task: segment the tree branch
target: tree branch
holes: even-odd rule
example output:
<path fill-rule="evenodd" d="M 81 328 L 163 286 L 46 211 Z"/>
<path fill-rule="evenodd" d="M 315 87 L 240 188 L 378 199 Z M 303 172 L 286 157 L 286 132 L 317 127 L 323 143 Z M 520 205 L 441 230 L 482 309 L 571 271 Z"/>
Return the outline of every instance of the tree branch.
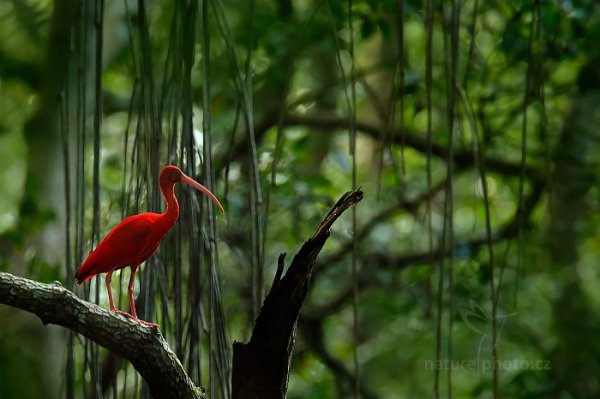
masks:
<path fill-rule="evenodd" d="M 363 252 L 359 257 L 362 262 L 367 262 L 372 266 L 367 269 L 371 270 L 375 267 L 391 267 L 400 269 L 417 264 L 424 264 L 431 260 L 438 261 L 450 255 L 450 247 L 444 250 L 440 247 L 430 252 L 429 250 L 419 251 L 392 256 L 379 252 Z M 538 181 L 533 185 L 531 194 L 524 201 L 522 209 L 517 209 L 513 217 L 502 226 L 494 230 L 491 241 L 494 243 L 513 238 L 518 235 L 520 228 L 527 229 L 530 224 L 531 215 L 540 201 L 546 187 L 545 182 Z M 351 250 L 353 242 L 347 241 L 337 251 L 321 259 L 314 267 L 313 278 L 317 279 L 330 265 L 343 259 Z M 396 205 L 381 212 L 379 215 L 375 215 L 370 222 L 357 232 L 358 238 L 364 238 L 379 222 L 392 214 L 396 209 Z M 460 242 L 461 246 L 475 252 L 487 244 L 487 235 L 482 235 Z M 419 198 L 414 201 L 408 202 L 401 202 L 400 205 L 406 209 L 415 209 L 421 200 Z"/>
<path fill-rule="evenodd" d="M 285 114 L 282 121 L 284 127 L 296 126 L 327 130 L 346 130 L 348 126 L 347 120 L 343 118 L 329 117 L 318 117 L 306 115 Z M 408 130 L 393 129 L 392 138 L 394 144 L 398 145 L 402 144 L 424 154 L 428 153 L 428 147 L 424 132 Z M 490 156 L 485 156 L 485 162 L 487 171 L 506 176 L 521 176 L 521 164 Z M 476 166 L 475 159 L 486 154 L 477 154 L 470 150 L 463 148 L 455 152 L 453 159 L 457 168 L 462 169 L 470 168 Z M 257 142 L 261 140 L 265 133 L 277 123 L 277 113 L 273 112 L 267 114 L 255 125 L 254 129 Z M 246 152 L 248 144 L 245 138 L 239 142 L 229 151 L 220 158 L 219 165 L 225 165 L 243 156 Z M 356 130 L 379 141 L 382 127 L 367 122 L 356 121 Z M 431 154 L 443 160 L 447 160 L 448 148 L 442 144 L 432 143 Z M 543 176 L 537 168 L 530 166 L 526 166 L 525 174 L 529 180 L 536 181 L 543 180 Z"/>
<path fill-rule="evenodd" d="M 246 343 L 234 342 L 233 350 L 232 390 L 234 399 L 280 399 L 286 396 L 287 386 L 297 320 L 309 288 L 315 259 L 323 247 L 329 236 L 331 226 L 344 211 L 361 200 L 363 195 L 362 191 L 356 190 L 343 195 L 330 211 L 312 237 L 306 241 L 294 258 L 286 274 L 280 281 L 276 280 L 265 300 L 256 321 L 250 341 Z"/>
<path fill-rule="evenodd" d="M 317 127 L 325 129 L 347 129 L 347 121 L 342 118 L 328 118 L 287 114 L 283 122 L 287 126 L 294 126 Z M 425 133 L 409 130 L 394 129 L 393 134 L 393 142 L 398 145 L 403 144 L 416 150 L 422 153 L 427 153 L 428 147 L 425 137 Z M 491 157 L 485 157 L 486 167 L 488 171 L 510 176 L 519 176 L 521 172 L 521 165 L 500 159 Z M 457 167 L 464 168 L 474 166 L 478 155 L 466 149 L 461 149 L 455 152 L 453 159 Z M 357 121 L 356 126 L 357 131 L 361 132 L 378 140 L 381 134 L 381 127 L 364 122 Z M 448 155 L 448 149 L 443 145 L 432 143 L 431 154 L 442 159 L 447 159 Z M 526 167 L 526 175 L 535 180 L 541 180 L 540 172 L 535 168 L 531 167 Z M 402 144 L 402 136 L 405 140 Z"/>
<path fill-rule="evenodd" d="M 41 283 L 0 271 L 0 303 L 21 309 L 36 314 L 44 325 L 50 323 L 62 326 L 81 334 L 130 361 L 147 383 L 154 398 L 186 398 L 197 399 L 205 397 L 200 388 L 196 387 L 189 377 L 178 359 L 169 347 L 158 329 L 149 327 L 88 302 L 82 300 L 57 282 L 50 284 Z"/>

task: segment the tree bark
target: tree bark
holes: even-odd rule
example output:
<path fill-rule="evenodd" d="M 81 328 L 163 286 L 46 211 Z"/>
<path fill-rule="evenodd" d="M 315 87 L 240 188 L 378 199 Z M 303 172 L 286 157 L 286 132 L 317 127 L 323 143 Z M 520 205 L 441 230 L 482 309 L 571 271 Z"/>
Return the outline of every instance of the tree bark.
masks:
<path fill-rule="evenodd" d="M 283 255 L 280 256 L 279 267 L 271 289 L 264 302 L 256 321 L 250 341 L 246 343 L 234 342 L 233 349 L 232 391 L 234 399 L 282 399 L 286 396 L 289 373 L 291 363 L 296 325 L 303 302 L 310 286 L 311 277 L 315 260 L 328 238 L 331 226 L 344 211 L 361 200 L 363 195 L 362 191 L 356 190 L 343 195 L 330 211 L 312 237 L 306 241 L 294 258 L 285 276 L 280 279 L 283 269 Z"/>
<path fill-rule="evenodd" d="M 195 386 L 157 328 L 152 328 L 91 303 L 82 300 L 57 282 L 50 284 L 41 283 L 0 271 L 0 303 L 21 309 L 36 314 L 44 325 L 50 323 L 62 326 L 81 334 L 130 361 L 147 383 L 154 398 L 184 398 L 197 399 L 205 397 L 201 389 Z"/>

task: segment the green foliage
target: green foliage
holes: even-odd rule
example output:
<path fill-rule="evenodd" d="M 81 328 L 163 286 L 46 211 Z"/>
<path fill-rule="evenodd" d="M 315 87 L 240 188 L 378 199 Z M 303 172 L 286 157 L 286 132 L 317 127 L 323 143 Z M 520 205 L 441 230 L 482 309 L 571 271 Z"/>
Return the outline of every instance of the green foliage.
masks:
<path fill-rule="evenodd" d="M 451 75 L 452 6 L 433 2 L 431 90 L 427 82 L 426 1 L 404 1 L 401 27 L 397 1 L 353 0 L 351 22 L 347 2 L 261 1 L 208 2 L 210 57 L 205 65 L 200 7 L 195 1 L 147 1 L 150 64 L 144 57 L 141 15 L 133 2 L 106 1 L 98 192 L 93 190 L 93 59 L 79 52 L 79 39 L 63 50 L 48 40 L 54 26 L 71 26 L 67 20 L 53 21 L 53 7 L 64 2 L 0 1 L 0 144 L 0 269 L 33 276 L 42 281 L 62 280 L 92 248 L 93 197 L 98 194 L 100 237 L 125 215 L 146 210 L 157 211 L 149 165 L 177 163 L 205 181 L 204 122 L 210 113 L 215 192 L 226 204 L 226 216 L 217 216 L 218 271 L 229 339 L 246 340 L 252 328 L 255 234 L 264 235 L 264 292 L 270 286 L 279 253 L 286 252 L 288 261 L 319 223 L 328 207 L 351 186 L 353 172 L 366 197 L 357 208 L 356 231 L 349 216 L 339 221 L 317 264 L 309 297 L 302 314 L 290 381 L 289 398 L 353 397 L 354 350 L 358 351 L 362 396 L 377 398 L 431 398 L 437 381 L 440 397 L 446 396 L 448 377 L 455 397 L 493 398 L 494 376 L 489 367 L 494 346 L 502 363 L 497 383 L 504 398 L 599 397 L 600 349 L 596 343 L 600 327 L 597 260 L 599 252 L 598 126 L 600 9 L 593 0 L 557 2 L 476 2 L 460 2 L 456 77 Z M 210 292 L 205 213 L 185 190 L 177 190 L 184 215 L 161 247 L 140 284 L 159 280 L 151 290 L 170 343 L 183 355 L 183 364 L 208 386 L 208 339 L 204 329 L 189 334 L 192 319 L 214 305 Z M 44 345 L 38 332 L 0 341 L 0 398 L 39 397 L 41 393 L 14 359 L 26 358 L 43 381 L 63 379 L 63 368 L 50 368 L 29 351 Z M 75 342 L 76 390 L 91 392 L 90 350 Z M 61 72 L 47 67 L 53 55 L 69 60 L 67 82 L 49 100 L 47 91 Z M 353 336 L 352 234 L 357 234 L 358 337 Z M 135 390 L 136 375 L 122 367 L 109 376 L 119 389 Z M 263 199 L 258 217 L 253 218 L 253 172 L 257 173 Z M 351 156 L 350 124 L 353 110 L 357 119 L 356 158 Z M 256 172 L 250 151 L 248 123 L 252 125 L 256 143 Z M 80 25 L 68 32 L 87 32 L 91 47 L 94 25 Z M 69 192 L 71 209 L 56 205 L 57 195 Z M 64 349 L 65 337 L 53 336 L 46 345 Z M 453 131 L 453 174 L 449 176 L 450 131 Z M 53 245 L 61 260 L 50 259 L 42 248 Z M 188 85 L 183 66 L 187 56 L 193 59 Z M 56 160 L 40 167 L 49 178 L 39 178 L 37 161 Z M 186 111 L 191 115 L 192 129 L 186 130 Z M 204 90 L 209 88 L 208 109 L 204 109 Z M 403 33 L 403 54 L 400 58 L 399 28 Z M 455 110 L 454 126 L 448 122 L 450 108 Z M 356 109 L 352 109 L 351 88 L 355 87 Z M 114 280 L 123 289 L 128 275 Z M 155 92 L 150 94 L 147 78 L 153 80 Z M 184 99 L 189 88 L 190 110 Z M 0 325 L 0 338 L 9 330 Z"/>

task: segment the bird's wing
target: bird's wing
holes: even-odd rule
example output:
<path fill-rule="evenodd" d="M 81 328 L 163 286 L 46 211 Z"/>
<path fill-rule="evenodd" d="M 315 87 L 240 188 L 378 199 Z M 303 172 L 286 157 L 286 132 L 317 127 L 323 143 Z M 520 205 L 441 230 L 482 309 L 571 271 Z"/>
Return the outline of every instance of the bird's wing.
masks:
<path fill-rule="evenodd" d="M 110 272 L 128 266 L 136 266 L 143 262 L 155 251 L 164 235 L 160 228 L 159 214 L 145 213 L 126 218 L 111 230 L 108 234 L 88 257 L 76 274 L 79 283 L 96 274 Z"/>

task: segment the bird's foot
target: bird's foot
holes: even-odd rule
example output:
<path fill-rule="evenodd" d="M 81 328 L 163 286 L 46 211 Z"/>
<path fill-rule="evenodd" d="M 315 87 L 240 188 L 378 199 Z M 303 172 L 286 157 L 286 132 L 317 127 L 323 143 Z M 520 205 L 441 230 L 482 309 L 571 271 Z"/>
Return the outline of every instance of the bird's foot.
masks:
<path fill-rule="evenodd" d="M 160 326 L 157 324 L 153 323 L 137 318 L 133 318 L 142 324 L 149 326 L 150 327 L 157 328 Z"/>
<path fill-rule="evenodd" d="M 157 324 L 153 323 L 140 319 L 139 318 L 128 313 L 115 308 L 111 310 L 126 317 L 134 320 L 142 324 L 150 327 L 154 327 L 158 328 L 160 326 Z"/>

